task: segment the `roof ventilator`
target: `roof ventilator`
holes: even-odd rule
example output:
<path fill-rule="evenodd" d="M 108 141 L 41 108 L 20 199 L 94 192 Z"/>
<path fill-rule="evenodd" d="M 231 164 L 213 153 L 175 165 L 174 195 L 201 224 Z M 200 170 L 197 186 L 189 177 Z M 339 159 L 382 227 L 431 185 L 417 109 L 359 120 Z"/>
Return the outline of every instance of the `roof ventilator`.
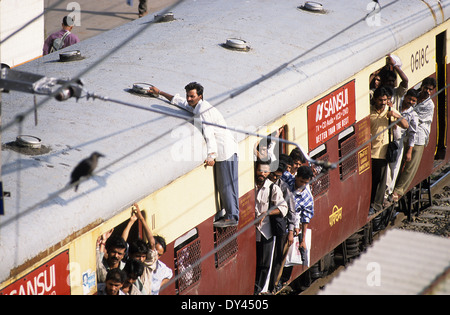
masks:
<path fill-rule="evenodd" d="M 246 41 L 241 39 L 233 38 L 228 38 L 224 44 L 221 44 L 222 47 L 232 50 L 240 51 L 244 51 L 245 52 L 250 50 L 250 47 Z"/>
<path fill-rule="evenodd" d="M 80 51 L 78 50 L 73 50 L 71 51 L 67 51 L 59 54 L 60 58 L 59 62 L 65 62 L 82 60 L 86 58 L 82 56 Z"/>
<path fill-rule="evenodd" d="M 156 23 L 160 23 L 174 21 L 175 19 L 173 12 L 168 12 L 164 14 L 158 14 L 154 16 L 154 20 Z"/>
<path fill-rule="evenodd" d="M 29 135 L 20 135 L 16 137 L 16 140 L 5 144 L 4 145 L 5 148 L 10 149 L 19 153 L 32 156 L 45 154 L 50 152 L 50 148 L 45 146 L 41 144 L 41 139 L 37 137 Z"/>
<path fill-rule="evenodd" d="M 150 96 L 158 98 L 156 97 L 160 96 L 152 93 L 148 93 L 149 88 L 153 87 L 153 85 L 149 83 L 134 83 L 131 89 L 126 89 L 127 92 L 137 95 L 142 96 Z"/>
<path fill-rule="evenodd" d="M 41 148 L 41 139 L 33 136 L 27 135 L 19 135 L 21 136 L 17 136 L 16 141 L 17 144 L 23 147 L 31 148 L 33 149 L 37 149 Z"/>
<path fill-rule="evenodd" d="M 315 13 L 321 13 L 323 14 L 327 12 L 324 9 L 322 4 L 318 2 L 310 1 L 308 1 L 304 3 L 304 5 L 299 6 L 298 9 Z"/>

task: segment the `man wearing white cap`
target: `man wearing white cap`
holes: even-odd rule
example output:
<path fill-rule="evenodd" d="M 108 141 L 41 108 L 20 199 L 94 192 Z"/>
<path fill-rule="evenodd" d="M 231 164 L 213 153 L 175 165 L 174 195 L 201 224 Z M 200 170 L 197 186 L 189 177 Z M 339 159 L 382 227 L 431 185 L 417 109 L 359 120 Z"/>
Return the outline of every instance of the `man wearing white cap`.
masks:
<path fill-rule="evenodd" d="M 71 33 L 74 25 L 74 19 L 69 16 L 65 16 L 62 21 L 62 29 L 59 31 L 52 34 L 45 40 L 43 48 L 43 55 L 46 55 L 50 53 L 77 43 L 80 41 L 78 37 L 75 34 Z"/>

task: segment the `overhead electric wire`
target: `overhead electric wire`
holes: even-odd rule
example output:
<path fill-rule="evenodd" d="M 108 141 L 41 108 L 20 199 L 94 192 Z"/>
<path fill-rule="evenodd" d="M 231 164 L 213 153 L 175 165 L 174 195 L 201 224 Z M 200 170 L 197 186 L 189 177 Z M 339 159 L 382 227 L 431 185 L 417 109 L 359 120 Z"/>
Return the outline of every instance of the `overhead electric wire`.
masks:
<path fill-rule="evenodd" d="M 189 272 L 195 267 L 223 248 L 248 229 L 263 219 L 264 218 L 258 217 L 256 219 L 239 229 L 239 231 L 229 237 L 218 246 L 204 255 L 194 263 L 190 265 L 164 285 L 161 289 L 167 287 Z M 381 131 L 371 137 L 363 143 L 334 163 L 329 163 L 325 161 L 318 161 L 310 158 L 306 159 L 311 163 L 334 168 L 341 163 L 369 144 L 373 140 L 387 131 L 397 124 L 402 118 L 394 121 Z M 260 134 L 240 129 L 204 121 L 201 122 L 204 124 L 225 129 L 235 132 L 259 137 L 282 143 L 294 145 L 302 150 L 300 146 L 294 142 L 279 138 Z M 100 96 L 96 95 L 95 98 L 131 107 L 142 110 L 158 113 L 169 116 L 188 120 L 186 116 L 176 114 L 168 113 L 162 111 L 123 101 Z M 433 98 L 446 90 L 450 85 L 448 84 L 429 97 Z M 313 183 L 325 174 L 322 172 L 312 179 L 309 184 Z M 270 215 L 273 210 L 277 209 L 278 205 L 275 205 L 268 210 L 266 215 Z M 384 211 L 381 211 L 369 217 L 370 221 Z"/>
<path fill-rule="evenodd" d="M 155 23 L 155 21 L 151 21 L 132 35 L 118 45 L 103 56 L 89 68 L 82 71 L 76 76 L 42 101 L 32 108 L 16 116 L 16 119 L 2 127 L 2 131 L 9 129 L 13 125 L 23 120 L 27 116 L 35 112 L 35 110 L 44 104 L 66 88 L 80 79 L 84 75 L 91 71 L 122 48 L 126 46 L 126 44 L 138 36 L 140 32 L 146 29 Z M 268 73 L 253 81 L 247 84 L 243 87 L 234 92 L 230 92 L 228 96 L 217 103 L 212 105 L 216 107 L 228 100 L 236 97 L 266 80 L 274 76 L 287 67 L 288 65 L 310 53 L 316 49 L 322 46 L 339 35 L 350 29 L 366 19 L 373 12 L 369 12 L 365 16 L 341 30 L 331 36 L 323 41 L 317 44 L 303 53 L 297 56 L 277 67 Z M 180 0 L 162 11 L 161 15 L 168 13 L 180 4 L 186 0 Z M 401 0 L 396 0 L 384 6 L 383 9 L 394 4 Z"/>
<path fill-rule="evenodd" d="M 149 108 L 139 105 L 91 93 L 89 93 L 90 97 L 96 98 L 103 101 L 107 101 L 146 111 L 155 112 L 160 114 L 177 118 L 184 120 L 184 123 L 195 118 L 196 117 L 189 117 L 172 113 L 168 113 L 163 111 Z M 0 227 L 6 226 L 22 216 L 59 196 L 66 191 L 73 189 L 73 185 L 81 183 L 90 179 L 91 178 L 83 178 L 72 185 L 68 185 L 61 189 L 56 191 L 43 200 L 31 206 L 14 217 L 4 221 L 0 224 Z M 202 123 L 220 128 L 229 129 L 235 132 L 242 133 L 276 141 L 295 145 L 299 147 L 296 143 L 275 137 L 260 134 L 235 128 L 203 121 Z M 398 123 L 398 121 L 394 121 L 383 130 L 369 138 L 369 139 L 334 163 L 329 163 L 329 165 L 338 165 L 367 145 L 374 139 L 388 130 Z M 121 161 L 130 155 L 146 147 L 150 144 L 164 136 L 162 133 L 161 135 L 143 144 L 142 145 L 112 162 L 100 168 L 91 175 L 94 176 Z M 448 84 L 429 97 L 433 98 L 446 90 L 450 85 Z M 326 173 L 322 172 L 309 181 L 311 184 L 320 179 Z M 258 217 L 253 222 L 249 223 L 249 226 L 253 225 L 259 221 Z M 217 247 L 213 251 L 215 254 L 221 247 Z M 322 164 L 326 161 L 314 161 L 319 163 L 318 165 Z M 227 241 L 223 243 L 223 247 L 232 240 Z M 378 212 L 371 217 L 371 219 L 379 214 Z M 272 208 L 275 209 L 277 205 Z"/>
<path fill-rule="evenodd" d="M 7 130 L 14 125 L 21 122 L 29 115 L 34 113 L 34 112 L 46 103 L 64 90 L 71 86 L 72 84 L 76 84 L 84 75 L 90 72 L 97 67 L 106 60 L 116 53 L 122 49 L 127 46 L 127 44 L 133 40 L 141 34 L 141 32 L 152 26 L 158 22 L 152 21 L 146 23 L 130 36 L 108 51 L 103 55 L 96 61 L 91 65 L 80 72 L 74 77 L 69 80 L 54 92 L 47 96 L 33 107 L 16 116 L 16 118 L 1 128 L 2 132 Z M 160 14 L 163 15 L 169 12 L 175 8 L 186 0 L 178 0 L 177 2 L 162 10 Z"/>
<path fill-rule="evenodd" d="M 17 123 L 21 123 L 27 116 L 33 113 L 56 95 L 66 88 L 80 79 L 84 75 L 91 71 L 98 66 L 108 58 L 124 47 L 144 30 L 156 23 L 153 21 L 142 27 L 132 35 L 120 43 L 114 48 L 109 51 L 99 59 L 90 67 L 82 71 L 76 76 L 63 85 L 53 93 L 45 98 L 33 107 L 26 111 L 16 116 L 16 118 L 4 126 L 2 125 L 1 133 Z M 268 79 L 276 74 L 288 65 L 288 63 L 283 63 L 282 65 L 276 68 L 260 79 L 252 82 L 245 87 L 245 91 Z M 338 32 L 328 39 L 322 42 L 300 55 L 290 61 L 291 62 L 300 58 L 333 38 L 359 23 L 361 21 L 367 18 L 369 14 L 342 30 Z M 27 209 L 25 213 L 50 200 L 51 196 L 57 196 L 69 189 L 67 188 L 63 188 L 50 195 L 46 199 Z M 236 92 L 232 93 L 226 98 L 222 100 L 213 106 L 216 107 L 227 100 L 235 97 L 243 93 L 243 89 Z M 180 0 L 163 10 L 161 14 L 168 13 L 184 1 L 185 0 Z M 162 134 L 153 140 L 146 143 L 150 144 L 163 136 Z M 90 96 L 99 98 L 100 96 L 92 94 Z M 306 158 L 308 155 L 300 147 Z M 123 158 L 118 159 L 117 162 L 128 156 L 124 154 Z M 168 114 L 164 112 L 159 114 L 168 115 Z M 140 105 L 133 105 L 136 107 L 140 107 Z M 146 146 L 140 146 L 140 148 L 144 148 Z M 189 118 L 193 120 L 195 118 Z"/>
<path fill-rule="evenodd" d="M 232 99 L 238 96 L 257 85 L 265 81 L 274 76 L 286 68 L 291 64 L 307 55 L 313 51 L 327 43 L 331 40 L 352 28 L 369 17 L 370 14 L 377 10 L 375 6 L 374 9 L 363 17 L 355 22 L 349 25 L 335 34 L 332 35 L 301 54 L 297 56 L 277 67 L 268 73 L 263 75 L 259 78 L 251 82 L 247 85 L 234 92 L 230 93 L 228 97 L 220 101 L 216 106 L 224 102 L 228 99 Z M 386 8 L 401 0 L 395 0 L 381 8 L 380 6 L 379 10 Z"/>

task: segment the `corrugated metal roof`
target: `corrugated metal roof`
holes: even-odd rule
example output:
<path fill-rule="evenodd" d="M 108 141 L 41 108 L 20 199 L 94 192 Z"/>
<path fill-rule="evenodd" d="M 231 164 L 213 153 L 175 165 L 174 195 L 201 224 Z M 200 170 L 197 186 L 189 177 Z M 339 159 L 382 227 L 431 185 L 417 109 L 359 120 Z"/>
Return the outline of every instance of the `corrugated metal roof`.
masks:
<path fill-rule="evenodd" d="M 342 295 L 346 294 L 371 295 L 426 294 L 450 294 L 450 239 L 406 230 L 395 229 L 389 231 L 373 244 L 370 248 L 343 271 L 329 284 L 324 289 L 320 294 L 325 295 Z"/>

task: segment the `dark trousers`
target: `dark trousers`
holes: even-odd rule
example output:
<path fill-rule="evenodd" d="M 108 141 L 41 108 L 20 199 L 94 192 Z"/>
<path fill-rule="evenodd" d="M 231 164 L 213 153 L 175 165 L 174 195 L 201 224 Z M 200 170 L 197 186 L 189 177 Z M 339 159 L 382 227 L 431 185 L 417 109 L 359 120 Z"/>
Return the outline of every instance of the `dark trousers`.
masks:
<path fill-rule="evenodd" d="M 147 12 L 147 0 L 139 0 L 139 4 L 138 9 L 139 14 L 143 14 L 143 13 Z"/>
<path fill-rule="evenodd" d="M 386 187 L 387 171 L 387 161 L 384 159 L 372 159 L 372 185 L 371 200 L 371 204 L 372 208 L 376 211 L 381 211 L 383 207 L 383 204 Z"/>
<path fill-rule="evenodd" d="M 217 189 L 218 189 L 221 202 L 221 206 L 226 210 L 226 219 L 230 219 L 234 218 L 237 222 L 239 219 L 239 201 L 238 178 L 238 158 L 236 153 L 232 157 L 227 160 L 223 161 L 216 161 L 215 166 L 215 173 Z"/>
<path fill-rule="evenodd" d="M 255 294 L 260 293 L 264 287 L 264 286 L 269 275 L 269 271 L 271 263 L 273 243 L 274 239 L 273 237 L 267 240 L 261 235 L 261 241 L 256 242 L 256 254 L 257 262 L 256 269 L 255 290 Z"/>
<path fill-rule="evenodd" d="M 269 291 L 273 291 L 277 284 L 277 279 L 281 270 L 283 269 L 284 256 L 283 254 L 287 239 L 287 234 L 283 234 L 285 235 L 276 236 L 275 239 L 275 244 L 273 256 L 272 270 L 271 273 L 269 287 Z"/>

